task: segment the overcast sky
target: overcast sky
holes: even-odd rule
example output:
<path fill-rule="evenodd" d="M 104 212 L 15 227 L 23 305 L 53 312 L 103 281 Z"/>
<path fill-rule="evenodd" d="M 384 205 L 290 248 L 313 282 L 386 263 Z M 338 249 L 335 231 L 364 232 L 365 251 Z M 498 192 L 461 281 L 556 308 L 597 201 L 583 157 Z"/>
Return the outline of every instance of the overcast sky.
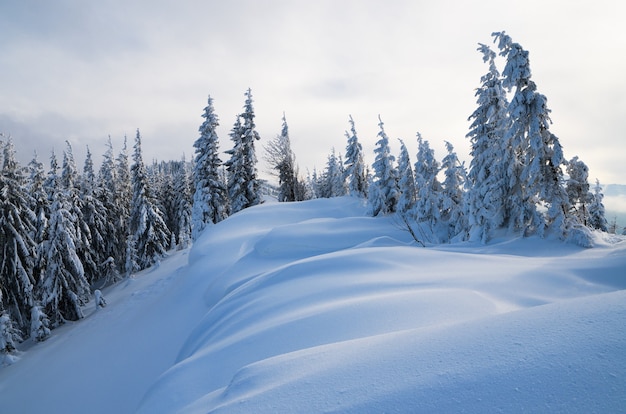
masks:
<path fill-rule="evenodd" d="M 353 116 L 368 162 L 372 163 L 379 113 L 397 154 L 397 137 L 405 140 L 414 162 L 417 149 L 415 135 L 419 131 L 435 150 L 438 160 L 444 156 L 444 140 L 452 142 L 461 158 L 469 161 L 468 117 L 476 107 L 474 92 L 487 68 L 476 49 L 478 42 L 492 44 L 491 32 L 503 30 L 530 52 L 531 69 L 539 92 L 547 96 L 553 122 L 551 130 L 560 138 L 567 159 L 577 155 L 590 166 L 590 180 L 600 179 L 604 183 L 626 183 L 626 33 L 624 22 L 626 3 L 616 0 L 445 1 L 241 0 L 112 1 L 72 0 L 0 0 L 0 131 L 12 136 L 21 162 L 29 161 L 35 149 L 46 164 L 52 149 L 62 154 L 65 139 L 71 141 L 80 168 L 88 144 L 96 162 L 101 160 L 108 134 L 118 152 L 125 134 L 132 144 L 137 127 L 142 132 L 144 161 L 191 158 L 209 93 L 220 120 L 221 150 L 230 149 L 229 132 L 244 103 L 244 90 L 252 88 L 260 137 L 258 156 L 262 159 L 262 145 L 280 132 L 282 113 L 286 113 L 294 152 L 301 170 L 323 169 L 331 147 L 344 154 L 349 115 Z"/>

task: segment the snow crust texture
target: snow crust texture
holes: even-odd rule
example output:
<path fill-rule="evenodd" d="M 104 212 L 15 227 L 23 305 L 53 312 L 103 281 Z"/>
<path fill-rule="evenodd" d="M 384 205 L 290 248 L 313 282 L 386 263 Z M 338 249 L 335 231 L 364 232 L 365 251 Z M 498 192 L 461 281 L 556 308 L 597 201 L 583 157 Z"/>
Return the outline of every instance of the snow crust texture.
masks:
<path fill-rule="evenodd" d="M 78 412 L 159 413 L 439 413 L 533 412 L 592 413 L 624 412 L 626 393 L 626 240 L 597 233 L 594 249 L 584 249 L 558 241 L 535 238 L 495 239 L 487 245 L 466 243 L 421 248 L 393 217 L 369 218 L 361 199 L 343 197 L 295 203 L 268 203 L 245 210 L 204 231 L 188 254 L 184 251 L 106 293 L 107 305 L 81 322 L 61 328 L 51 339 L 26 351 L 16 364 L 0 369 L 0 412 Z"/>

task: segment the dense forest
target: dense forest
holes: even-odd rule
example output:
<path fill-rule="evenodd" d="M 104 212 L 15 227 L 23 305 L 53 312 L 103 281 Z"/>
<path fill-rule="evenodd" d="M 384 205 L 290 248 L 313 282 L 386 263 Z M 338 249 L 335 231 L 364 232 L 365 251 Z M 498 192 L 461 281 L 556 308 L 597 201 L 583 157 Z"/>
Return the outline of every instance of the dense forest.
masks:
<path fill-rule="evenodd" d="M 217 129 L 219 122 L 210 96 L 203 113 L 193 159 L 143 164 L 141 132 L 137 130 L 131 152 L 125 139 L 123 148 L 116 154 L 109 138 L 97 172 L 89 149 L 81 173 L 77 166 L 69 142 L 60 157 L 51 153 L 48 168 L 35 156 L 26 167 L 18 164 L 12 138 L 2 135 L 0 163 L 0 351 L 12 353 L 19 342 L 28 338 L 43 342 L 55 326 L 84 317 L 82 309 L 97 291 L 158 263 L 168 250 L 187 248 L 203 230 L 237 212 L 262 202 L 262 192 L 268 187 L 258 178 L 255 117 L 252 94 L 248 89 L 242 111 L 230 131 L 231 148 L 221 152 Z M 527 51 L 502 31 L 492 35 L 505 64 L 501 73 L 496 66 L 497 53 L 485 44 L 478 49 L 489 68 L 476 91 L 477 108 L 470 116 L 471 163 L 468 168 L 460 162 L 451 143 L 446 143 L 447 153 L 439 162 L 426 139 L 417 133 L 418 150 L 414 163 L 403 141 L 398 156 L 392 155 L 381 117 L 373 165 L 365 165 L 354 120 L 350 116 L 344 155 L 331 151 L 323 171 L 301 175 L 291 146 L 287 121 L 284 115 L 281 133 L 264 143 L 264 156 L 278 179 L 276 197 L 282 202 L 348 195 L 364 199 L 372 216 L 393 215 L 421 246 L 465 240 L 486 243 L 499 232 L 556 237 L 590 248 L 592 229 L 608 231 L 599 181 L 592 189 L 588 181 L 588 167 L 577 157 L 566 160 L 559 140 L 551 131 L 547 100 L 532 80 Z"/>

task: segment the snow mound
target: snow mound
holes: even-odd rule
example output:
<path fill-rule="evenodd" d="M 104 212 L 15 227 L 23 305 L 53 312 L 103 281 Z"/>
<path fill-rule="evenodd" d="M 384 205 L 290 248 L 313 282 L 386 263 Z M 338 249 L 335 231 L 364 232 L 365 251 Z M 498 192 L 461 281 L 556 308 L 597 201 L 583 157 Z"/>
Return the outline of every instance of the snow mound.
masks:
<path fill-rule="evenodd" d="M 593 250 L 536 238 L 505 240 L 486 246 L 459 244 L 426 249 L 412 245 L 410 236 L 390 218 L 375 219 L 365 216 L 362 206 L 350 197 L 291 204 L 274 204 L 245 211 L 208 231 L 191 253 L 190 273 L 201 272 L 206 279 L 205 303 L 208 309 L 182 346 L 175 364 L 154 383 L 140 406 L 139 413 L 172 412 L 206 413 L 211 412 L 450 412 L 535 411 L 566 412 L 613 411 L 622 406 L 626 388 L 626 335 L 622 328 L 626 319 L 626 293 L 613 291 L 623 288 L 626 266 L 626 248 L 619 244 L 606 244 Z"/>

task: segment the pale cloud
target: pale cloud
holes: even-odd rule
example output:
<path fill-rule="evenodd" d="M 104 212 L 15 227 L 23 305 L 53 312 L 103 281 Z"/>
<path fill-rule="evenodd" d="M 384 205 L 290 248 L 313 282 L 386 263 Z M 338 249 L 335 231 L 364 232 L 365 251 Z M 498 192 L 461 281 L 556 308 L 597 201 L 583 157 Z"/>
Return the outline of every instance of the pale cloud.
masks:
<path fill-rule="evenodd" d="M 18 152 L 28 152 L 19 141 L 41 139 L 41 148 L 63 148 L 65 138 L 80 146 L 88 145 L 98 159 L 109 133 L 118 144 L 126 133 L 132 139 L 137 127 L 142 131 L 145 159 L 177 159 L 184 153 L 190 158 L 207 95 L 213 96 L 220 121 L 221 149 L 230 148 L 228 134 L 236 114 L 242 110 L 245 89 L 253 88 L 258 128 L 263 139 L 272 139 L 279 131 L 283 110 L 287 115 L 294 149 L 302 170 L 323 167 L 331 147 L 344 152 L 348 115 L 352 113 L 367 156 L 372 161 L 379 114 L 393 143 L 402 137 L 414 157 L 416 131 L 428 139 L 440 158 L 444 155 L 443 140 L 453 142 L 460 157 L 468 160 L 467 118 L 475 108 L 474 90 L 487 69 L 476 50 L 477 42 L 491 43 L 491 31 L 504 30 L 530 51 L 531 67 L 540 92 L 546 94 L 552 113 L 554 133 L 560 137 L 567 158 L 577 155 L 590 166 L 590 176 L 605 183 L 626 181 L 626 165 L 620 158 L 626 153 L 624 81 L 626 34 L 620 29 L 625 8 L 620 2 L 598 1 L 592 6 L 575 1 L 386 1 L 121 1 L 86 2 L 74 0 L 29 1 L 0 4 L 0 31 L 4 38 L 0 60 L 3 75 L 0 79 L 0 130 L 13 134 Z"/>

